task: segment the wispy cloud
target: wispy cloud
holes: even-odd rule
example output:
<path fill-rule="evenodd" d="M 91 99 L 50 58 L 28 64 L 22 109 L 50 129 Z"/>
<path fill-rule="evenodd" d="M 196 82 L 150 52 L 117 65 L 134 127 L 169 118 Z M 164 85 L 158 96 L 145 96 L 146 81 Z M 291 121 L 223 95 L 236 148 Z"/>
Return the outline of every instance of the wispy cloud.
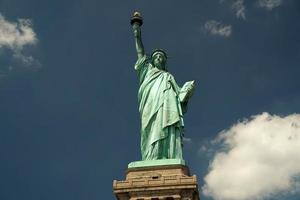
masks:
<path fill-rule="evenodd" d="M 204 24 L 204 28 L 205 32 L 206 32 L 213 35 L 225 37 L 229 37 L 231 35 L 232 31 L 231 25 L 225 25 L 220 22 L 213 20 L 209 20 Z"/>
<path fill-rule="evenodd" d="M 33 29 L 31 20 L 27 19 L 19 19 L 15 22 L 8 21 L 0 12 L 0 49 L 4 49 L 12 51 L 12 59 L 13 59 L 18 62 L 21 62 L 22 65 L 27 66 L 35 66 L 35 68 L 38 64 L 40 67 L 40 63 L 31 56 L 24 54 L 24 47 L 26 46 L 33 45 L 37 44 L 38 38 L 37 40 L 36 34 Z M 10 68 L 12 68 L 11 65 Z"/>
<path fill-rule="evenodd" d="M 246 11 L 245 0 L 220 0 L 221 3 L 225 2 L 225 1 L 230 3 L 231 5 L 232 10 L 234 11 L 237 18 L 246 20 Z M 269 11 L 275 8 L 280 6 L 283 2 L 283 0 L 257 0 L 253 2 L 256 3 L 257 3 L 258 6 L 265 9 Z"/>
<path fill-rule="evenodd" d="M 281 5 L 282 4 L 282 0 L 258 0 L 258 6 L 266 9 L 267 10 L 271 10 Z"/>
<path fill-rule="evenodd" d="M 205 186 L 202 188 L 205 195 L 213 197 L 216 200 L 236 200 L 265 199 L 281 193 L 296 192 L 300 192 L 300 163 L 299 151 L 300 147 L 300 114 L 295 114 L 284 117 L 264 113 L 260 115 L 254 116 L 250 119 L 236 124 L 228 130 L 224 131 L 219 135 L 218 140 L 224 147 L 220 149 L 215 154 L 210 166 L 208 173 L 205 178 Z"/>
<path fill-rule="evenodd" d="M 244 0 L 235 0 L 232 4 L 232 8 L 235 12 L 237 18 L 239 18 L 246 19 L 246 15 L 245 13 L 246 9 L 244 4 Z"/>
<path fill-rule="evenodd" d="M 192 143 L 192 139 L 187 137 L 183 137 L 183 142 L 187 144 L 191 144 Z"/>
<path fill-rule="evenodd" d="M 41 63 L 36 59 L 32 56 L 30 55 L 25 55 L 21 52 L 18 51 L 13 54 L 14 63 L 18 63 L 24 67 L 28 68 L 34 71 L 36 71 L 40 69 L 41 65 Z M 12 67 L 11 65 L 11 69 L 12 71 Z"/>
<path fill-rule="evenodd" d="M 231 5 L 231 9 L 234 11 L 237 18 L 244 19 L 245 21 L 246 17 L 246 8 L 244 2 L 244 0 L 220 0 L 220 3 L 227 2 L 229 2 Z"/>

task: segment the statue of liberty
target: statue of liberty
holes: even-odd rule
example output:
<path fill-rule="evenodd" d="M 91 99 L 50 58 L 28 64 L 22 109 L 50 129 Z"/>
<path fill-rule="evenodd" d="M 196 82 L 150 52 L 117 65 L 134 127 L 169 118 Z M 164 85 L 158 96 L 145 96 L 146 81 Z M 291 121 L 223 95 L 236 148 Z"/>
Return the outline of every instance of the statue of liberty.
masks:
<path fill-rule="evenodd" d="M 146 56 L 141 37 L 141 26 L 143 22 L 140 13 L 135 12 L 131 20 L 135 41 L 138 59 L 134 68 L 137 73 L 139 81 L 139 88 L 138 95 L 139 109 L 141 120 L 141 148 L 142 160 L 176 159 L 180 159 L 183 160 L 182 149 L 182 142 L 184 127 L 183 115 L 187 109 L 187 104 L 194 90 L 194 81 L 186 82 L 182 88 L 178 86 L 172 74 L 169 73 L 166 66 L 168 56 L 165 51 L 161 49 L 155 49 L 150 56 Z"/>

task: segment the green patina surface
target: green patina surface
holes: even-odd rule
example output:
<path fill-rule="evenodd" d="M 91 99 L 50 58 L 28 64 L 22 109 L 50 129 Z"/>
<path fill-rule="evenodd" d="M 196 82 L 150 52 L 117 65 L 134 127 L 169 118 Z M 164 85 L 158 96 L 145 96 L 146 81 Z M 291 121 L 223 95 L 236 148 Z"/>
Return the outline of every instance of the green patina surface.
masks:
<path fill-rule="evenodd" d="M 138 161 L 132 162 L 128 164 L 128 168 L 136 168 L 143 167 L 154 166 L 177 165 L 185 165 L 185 161 L 181 159 L 161 159 L 159 160 L 150 160 Z"/>
<path fill-rule="evenodd" d="M 139 109 L 141 120 L 141 147 L 142 161 L 133 162 L 129 164 L 129 167 L 138 166 L 144 166 L 174 164 L 184 164 L 182 153 L 182 141 L 184 129 L 184 125 L 183 116 L 187 110 L 187 106 L 194 89 L 194 81 L 188 81 L 181 88 L 176 82 L 174 76 L 167 70 L 167 56 L 166 52 L 160 49 L 154 50 L 150 56 L 147 56 L 144 49 L 141 37 L 141 26 L 143 22 L 140 14 L 136 12 L 132 18 L 131 23 L 133 30 L 138 58 L 134 68 L 137 74 L 139 81 L 139 88 L 138 95 Z"/>

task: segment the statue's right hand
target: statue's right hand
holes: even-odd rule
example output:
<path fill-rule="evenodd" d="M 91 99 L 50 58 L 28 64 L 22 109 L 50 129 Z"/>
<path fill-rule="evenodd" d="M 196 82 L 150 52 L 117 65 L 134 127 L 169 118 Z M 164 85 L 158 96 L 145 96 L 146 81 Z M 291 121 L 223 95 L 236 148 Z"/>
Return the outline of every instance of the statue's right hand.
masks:
<path fill-rule="evenodd" d="M 136 29 L 132 32 L 134 33 L 134 37 L 138 37 L 139 35 L 139 30 Z"/>
<path fill-rule="evenodd" d="M 134 24 L 133 27 L 133 32 L 135 37 L 140 37 L 141 33 L 141 32 L 140 28 L 138 24 Z"/>

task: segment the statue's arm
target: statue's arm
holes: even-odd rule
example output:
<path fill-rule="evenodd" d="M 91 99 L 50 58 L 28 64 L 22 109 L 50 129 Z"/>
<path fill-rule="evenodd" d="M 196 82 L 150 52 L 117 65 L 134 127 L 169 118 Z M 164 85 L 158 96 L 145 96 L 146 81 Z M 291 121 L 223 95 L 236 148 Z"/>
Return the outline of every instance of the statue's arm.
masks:
<path fill-rule="evenodd" d="M 140 24 L 134 23 L 132 27 L 133 27 L 133 31 L 135 39 L 136 50 L 137 52 L 138 59 L 142 58 L 145 55 L 144 48 L 141 37 L 141 27 L 138 25 Z"/>

